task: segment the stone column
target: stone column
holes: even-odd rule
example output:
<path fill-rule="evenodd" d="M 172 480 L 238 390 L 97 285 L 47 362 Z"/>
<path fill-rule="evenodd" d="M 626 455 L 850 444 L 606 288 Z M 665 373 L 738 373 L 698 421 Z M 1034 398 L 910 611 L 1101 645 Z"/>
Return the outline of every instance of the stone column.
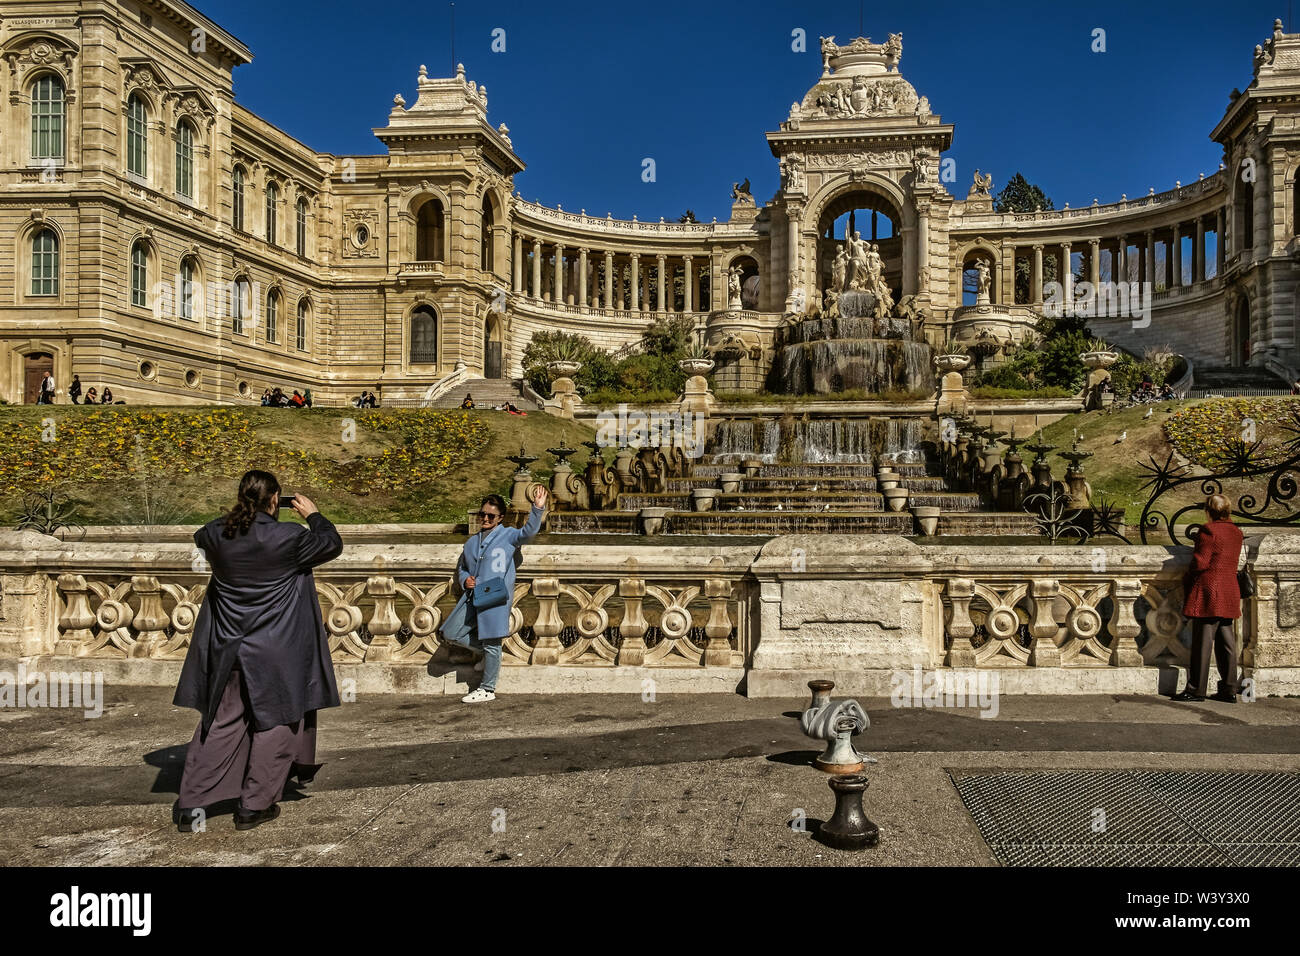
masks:
<path fill-rule="evenodd" d="M 799 261 L 799 219 L 798 214 L 788 207 L 787 211 L 788 227 L 787 241 L 788 253 L 787 257 L 788 261 L 787 299 L 788 309 L 793 302 L 794 289 L 800 284 Z"/>
<path fill-rule="evenodd" d="M 1071 262 L 1072 248 L 1070 243 L 1064 243 L 1061 247 L 1062 266 L 1059 278 L 1063 290 L 1064 302 L 1068 307 L 1073 308 L 1073 302 L 1074 294 L 1072 280 L 1072 267 Z"/>
<path fill-rule="evenodd" d="M 1006 304 L 1015 304 L 1015 275 L 1016 247 L 1011 244 L 1003 245 L 1002 254 L 1001 274 L 999 278 L 999 302 Z"/>
<path fill-rule="evenodd" d="M 1193 284 L 1202 281 L 1205 277 L 1205 228 L 1203 216 L 1198 216 L 1195 222 L 1195 235 L 1193 251 L 1193 269 L 1191 279 Z"/>
<path fill-rule="evenodd" d="M 1223 272 L 1226 252 L 1225 233 L 1225 213 L 1221 207 L 1216 213 L 1216 277 L 1221 277 Z"/>
<path fill-rule="evenodd" d="M 553 302 L 558 305 L 565 301 L 564 294 L 564 246 L 557 242 L 555 245 Z"/>
<path fill-rule="evenodd" d="M 701 300 L 700 279 L 700 269 L 693 267 L 689 282 L 692 292 L 692 298 L 696 308 L 701 311 L 708 311 L 707 304 Z"/>
<path fill-rule="evenodd" d="M 640 299 L 642 311 L 649 311 L 650 299 L 650 271 L 648 267 L 641 272 L 641 280 Z"/>
<path fill-rule="evenodd" d="M 1031 278 L 1031 302 L 1036 305 L 1041 305 L 1043 301 L 1043 245 L 1037 243 L 1033 248 L 1033 262 Z"/>
<path fill-rule="evenodd" d="M 1173 241 L 1172 246 L 1173 276 L 1173 286 L 1178 287 L 1183 286 L 1182 269 L 1181 224 L 1175 223 L 1172 228 Z"/>
<path fill-rule="evenodd" d="M 1089 241 L 1089 279 L 1094 291 L 1094 296 L 1098 295 L 1098 289 L 1100 282 L 1100 239 L 1093 239 Z"/>
<path fill-rule="evenodd" d="M 656 311 L 662 314 L 665 310 L 665 291 L 666 285 L 665 281 L 666 255 L 661 253 L 656 256 L 656 278 L 657 294 Z"/>
<path fill-rule="evenodd" d="M 1145 237 L 1145 244 L 1143 261 L 1141 273 L 1139 281 L 1144 283 L 1149 282 L 1153 282 L 1154 270 L 1154 244 L 1155 246 L 1154 233 L 1152 230 L 1147 230 Z"/>
<path fill-rule="evenodd" d="M 929 204 L 917 204 L 917 246 L 916 269 L 918 284 L 918 292 L 927 292 L 929 288 Z M 1013 294 L 1014 298 L 1014 275 L 1013 277 Z M 819 301 L 816 305 L 820 306 Z"/>
<path fill-rule="evenodd" d="M 584 309 L 588 306 L 588 258 L 589 248 L 580 246 L 579 252 L 577 289 L 579 298 L 577 304 Z"/>
<path fill-rule="evenodd" d="M 1119 236 L 1115 262 L 1113 272 L 1113 281 L 1117 283 L 1129 281 L 1128 280 L 1127 235 Z"/>
<path fill-rule="evenodd" d="M 514 234 L 513 249 L 513 291 L 519 294 L 523 289 L 523 238 L 521 234 L 517 232 Z"/>
<path fill-rule="evenodd" d="M 689 313 L 693 311 L 694 296 L 693 295 L 693 257 L 685 255 L 684 260 L 683 289 L 683 311 Z"/>
<path fill-rule="evenodd" d="M 631 267 L 630 284 L 630 293 L 631 297 L 629 307 L 631 311 L 639 311 L 640 307 L 640 278 L 639 255 L 634 253 L 630 257 Z"/>
<path fill-rule="evenodd" d="M 610 310 L 614 309 L 613 298 L 614 253 L 606 251 L 604 255 L 605 259 L 605 309 Z"/>
<path fill-rule="evenodd" d="M 541 299 L 541 240 L 537 238 L 533 239 L 532 285 L 532 297 Z"/>

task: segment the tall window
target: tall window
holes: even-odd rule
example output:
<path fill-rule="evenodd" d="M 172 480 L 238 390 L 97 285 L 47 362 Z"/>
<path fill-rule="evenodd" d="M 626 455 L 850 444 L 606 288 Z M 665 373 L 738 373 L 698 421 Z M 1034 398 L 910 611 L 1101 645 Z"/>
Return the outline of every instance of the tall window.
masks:
<path fill-rule="evenodd" d="M 411 318 L 410 363 L 437 363 L 437 316 L 429 306 L 420 306 L 413 313 Z"/>
<path fill-rule="evenodd" d="M 299 303 L 297 313 L 295 339 L 295 346 L 298 351 L 306 352 L 307 318 L 307 304 L 305 300 Z"/>
<path fill-rule="evenodd" d="M 193 128 L 187 121 L 181 121 L 177 126 L 176 147 L 176 188 L 178 195 L 190 200 L 193 196 L 194 174 L 193 139 L 194 135 Z"/>
<path fill-rule="evenodd" d="M 133 306 L 147 307 L 148 277 L 148 254 L 144 242 L 138 240 L 133 245 L 131 253 L 131 302 Z"/>
<path fill-rule="evenodd" d="M 232 304 L 232 333 L 237 334 L 244 334 L 245 328 L 244 324 L 246 309 L 251 304 L 250 287 L 248 281 L 243 278 L 238 278 L 234 286 L 234 296 Z"/>
<path fill-rule="evenodd" d="M 436 199 L 430 199 L 421 206 L 417 214 L 416 257 L 418 261 L 443 261 L 443 213 L 442 204 Z"/>
<path fill-rule="evenodd" d="M 278 336 L 278 317 L 279 293 L 273 290 L 268 293 L 266 311 L 266 342 L 275 343 Z"/>
<path fill-rule="evenodd" d="M 37 80 L 32 89 L 31 102 L 32 124 L 32 158 L 37 159 L 63 159 L 65 154 L 65 94 L 63 82 L 55 76 L 46 75 Z"/>
<path fill-rule="evenodd" d="M 494 268 L 495 213 L 490 198 L 485 195 L 483 203 L 483 210 L 481 230 L 481 269 L 486 272 L 492 272 Z"/>
<path fill-rule="evenodd" d="M 147 114 L 143 100 L 137 95 L 132 95 L 128 103 L 127 120 L 127 169 L 129 173 L 143 178 L 147 176 Z"/>
<path fill-rule="evenodd" d="M 266 190 L 266 240 L 275 245 L 277 232 L 276 223 L 278 196 L 278 187 L 273 183 L 268 183 Z"/>
<path fill-rule="evenodd" d="M 242 167 L 236 166 L 233 171 L 232 177 L 233 197 L 232 224 L 235 229 L 243 231 L 245 227 L 245 179 Z"/>
<path fill-rule="evenodd" d="M 59 259 L 59 249 L 58 238 L 52 230 L 44 229 L 37 233 L 32 239 L 32 296 L 58 296 Z"/>
<path fill-rule="evenodd" d="M 305 258 L 307 253 L 307 203 L 305 199 L 299 198 L 296 207 L 296 246 L 298 256 Z"/>
<path fill-rule="evenodd" d="M 188 257 L 181 260 L 180 317 L 185 320 L 190 320 L 194 319 L 193 306 L 195 275 L 195 268 L 193 259 Z"/>

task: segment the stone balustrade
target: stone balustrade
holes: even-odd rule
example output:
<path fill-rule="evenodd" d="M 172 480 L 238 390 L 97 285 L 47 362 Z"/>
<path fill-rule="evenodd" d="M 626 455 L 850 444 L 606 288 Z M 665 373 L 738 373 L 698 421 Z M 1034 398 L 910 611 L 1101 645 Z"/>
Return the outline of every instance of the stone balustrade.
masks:
<path fill-rule="evenodd" d="M 997 670 L 1005 693 L 1153 693 L 1187 663 L 1181 602 L 1188 548 L 1097 543 L 1073 547 L 921 545 L 890 535 L 798 535 L 731 545 L 596 546 L 559 543 L 556 535 L 525 547 L 503 663 L 553 683 L 581 673 L 583 689 L 611 691 L 617 678 L 648 673 L 690 689 L 743 690 L 751 696 L 802 696 L 811 677 L 833 678 L 845 693 L 888 696 L 892 675 L 918 667 Z M 199 551 L 173 542 L 68 542 L 29 532 L 0 532 L 0 657 L 114 658 L 122 675 L 147 662 L 157 683 L 183 660 L 208 580 Z M 361 529 L 341 527 L 347 551 L 315 574 L 333 659 L 342 674 L 384 668 L 416 674 L 469 661 L 468 651 L 443 647 L 436 632 L 457 597 L 452 573 L 461 547 L 454 543 L 377 543 Z M 1300 536 L 1275 532 L 1246 539 L 1259 592 L 1245 604 L 1243 665 L 1260 695 L 1300 692 Z M 395 690 L 417 685 L 390 678 Z"/>

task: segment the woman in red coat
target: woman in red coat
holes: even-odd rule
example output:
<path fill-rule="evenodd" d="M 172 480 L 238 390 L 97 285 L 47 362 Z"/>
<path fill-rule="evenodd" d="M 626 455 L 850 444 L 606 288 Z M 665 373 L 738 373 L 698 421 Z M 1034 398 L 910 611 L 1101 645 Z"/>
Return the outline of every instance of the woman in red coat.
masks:
<path fill-rule="evenodd" d="M 1224 495 L 1213 495 L 1207 499 L 1205 506 L 1209 519 L 1197 535 L 1192 562 L 1184 578 L 1185 601 L 1182 615 L 1192 620 L 1193 635 L 1187 684 L 1183 692 L 1172 698 L 1177 701 L 1200 701 L 1206 698 L 1211 645 L 1220 677 L 1218 688 L 1212 699 L 1235 704 L 1238 685 L 1238 662 L 1233 621 L 1241 616 L 1241 602 L 1237 571 L 1243 540 L 1242 532 L 1230 519 L 1230 504 Z"/>

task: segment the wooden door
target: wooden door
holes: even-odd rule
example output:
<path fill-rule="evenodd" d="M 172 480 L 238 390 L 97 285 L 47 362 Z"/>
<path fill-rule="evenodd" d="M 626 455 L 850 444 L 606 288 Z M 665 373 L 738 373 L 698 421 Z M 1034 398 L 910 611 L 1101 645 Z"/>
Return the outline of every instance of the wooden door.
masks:
<path fill-rule="evenodd" d="M 24 403 L 29 404 L 35 404 L 39 400 L 41 383 L 46 372 L 53 374 L 53 355 L 46 353 L 33 353 L 24 357 L 25 386 Z"/>

